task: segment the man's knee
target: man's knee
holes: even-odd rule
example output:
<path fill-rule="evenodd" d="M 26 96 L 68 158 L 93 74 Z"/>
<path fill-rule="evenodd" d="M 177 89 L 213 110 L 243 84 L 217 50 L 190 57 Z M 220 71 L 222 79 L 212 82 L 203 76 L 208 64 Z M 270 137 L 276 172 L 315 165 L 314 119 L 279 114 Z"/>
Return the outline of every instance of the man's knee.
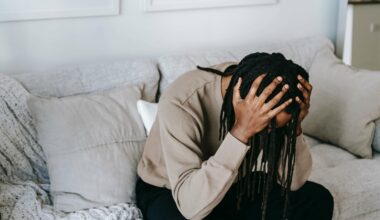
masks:
<path fill-rule="evenodd" d="M 156 200 L 151 201 L 147 209 L 146 215 L 146 219 L 151 220 L 157 219 L 158 220 L 164 219 L 177 220 L 183 220 L 185 219 L 177 208 L 169 190 L 167 192 L 161 193 L 160 192 L 160 196 L 155 199 Z"/>
<path fill-rule="evenodd" d="M 329 206 L 333 206 L 334 204 L 334 200 L 332 195 L 329 190 L 322 185 L 317 183 L 308 181 L 306 184 L 305 184 L 308 190 L 312 195 L 312 199 L 316 201 L 317 202 L 321 202 Z"/>
<path fill-rule="evenodd" d="M 307 200 L 316 208 L 318 207 L 319 211 L 325 213 L 325 216 L 332 216 L 333 211 L 334 207 L 334 200 L 332 195 L 329 190 L 320 184 L 313 182 L 308 181 L 297 191 L 296 192 L 299 200 L 301 196 L 303 200 Z"/>

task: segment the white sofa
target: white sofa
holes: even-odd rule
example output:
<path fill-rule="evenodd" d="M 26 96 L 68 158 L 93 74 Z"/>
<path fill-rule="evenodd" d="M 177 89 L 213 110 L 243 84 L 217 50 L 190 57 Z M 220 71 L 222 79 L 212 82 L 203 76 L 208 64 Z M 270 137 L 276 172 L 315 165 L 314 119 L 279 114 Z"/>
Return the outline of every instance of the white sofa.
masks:
<path fill-rule="evenodd" d="M 64 213 L 53 210 L 49 190 L 49 179 L 44 154 L 36 139 L 36 131 L 33 125 L 26 103 L 29 93 L 38 95 L 59 97 L 97 91 L 119 86 L 125 84 L 144 84 L 143 98 L 150 101 L 158 101 L 160 93 L 164 91 L 168 84 L 187 71 L 193 69 L 197 65 L 206 66 L 233 60 L 240 60 L 244 55 L 255 51 L 280 52 L 308 70 L 312 64 L 314 56 L 321 48 L 326 47 L 333 49 L 333 44 L 325 37 L 312 37 L 284 43 L 269 44 L 265 46 L 250 45 L 246 47 L 228 51 L 196 52 L 192 54 L 163 56 L 154 61 L 150 60 L 132 60 L 64 68 L 49 72 L 39 73 L 29 73 L 9 76 L 0 74 L 0 205 L 0 219 L 142 219 L 141 213 L 136 205 L 132 203 L 118 204 L 70 213 Z M 371 220 L 380 219 L 380 153 L 375 153 L 373 159 L 360 159 L 339 147 L 327 144 L 306 135 L 306 140 L 310 146 L 313 157 L 313 170 L 310 180 L 318 182 L 328 188 L 333 195 L 335 200 L 334 215 L 335 220 Z"/>

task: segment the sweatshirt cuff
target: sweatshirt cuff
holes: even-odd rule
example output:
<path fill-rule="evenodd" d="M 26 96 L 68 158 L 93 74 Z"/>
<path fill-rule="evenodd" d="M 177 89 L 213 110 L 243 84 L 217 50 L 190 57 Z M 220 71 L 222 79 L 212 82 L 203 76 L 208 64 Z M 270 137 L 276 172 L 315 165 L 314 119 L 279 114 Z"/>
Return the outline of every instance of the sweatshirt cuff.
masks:
<path fill-rule="evenodd" d="M 225 137 L 225 138 L 218 149 L 214 156 L 214 160 L 219 164 L 233 171 L 239 170 L 238 169 L 245 156 L 247 152 L 250 148 L 250 146 L 245 144 L 232 135 L 229 131 Z"/>

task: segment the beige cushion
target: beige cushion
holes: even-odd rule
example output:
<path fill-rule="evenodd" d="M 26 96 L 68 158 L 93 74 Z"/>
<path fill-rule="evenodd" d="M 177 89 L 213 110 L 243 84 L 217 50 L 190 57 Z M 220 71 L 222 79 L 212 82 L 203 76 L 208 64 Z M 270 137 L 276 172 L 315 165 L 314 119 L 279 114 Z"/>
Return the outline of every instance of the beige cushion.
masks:
<path fill-rule="evenodd" d="M 38 140 L 46 154 L 51 186 L 51 192 L 55 209 L 69 212 L 92 207 L 109 205 L 124 202 L 135 202 L 134 188 L 137 176 L 136 171 L 138 162 L 141 156 L 146 137 L 143 124 L 138 114 L 136 104 L 137 100 L 141 98 L 140 88 L 133 86 L 125 86 L 96 94 L 88 94 L 58 98 L 45 98 L 33 96 L 28 100 L 28 104 L 34 118 L 38 134 Z"/>
<path fill-rule="evenodd" d="M 309 114 L 305 119 L 303 123 L 303 128 L 306 133 L 319 139 L 341 147 L 360 157 L 368 158 L 372 158 L 372 150 L 371 145 L 373 141 L 375 129 L 375 120 L 380 117 L 380 72 L 370 71 L 357 69 L 343 64 L 333 53 L 329 48 L 323 48 L 317 55 L 314 60 L 310 70 L 310 82 L 314 87 L 311 98 L 311 105 Z"/>

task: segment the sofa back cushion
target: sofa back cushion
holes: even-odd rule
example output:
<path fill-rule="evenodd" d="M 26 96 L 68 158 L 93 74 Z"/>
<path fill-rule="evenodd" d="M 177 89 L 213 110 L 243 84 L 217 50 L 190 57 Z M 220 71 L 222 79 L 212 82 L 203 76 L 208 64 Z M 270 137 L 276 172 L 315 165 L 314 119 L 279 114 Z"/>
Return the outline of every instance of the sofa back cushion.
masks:
<path fill-rule="evenodd" d="M 158 88 L 159 75 L 156 63 L 150 60 L 134 59 L 129 60 L 110 62 L 103 62 L 92 64 L 81 65 L 58 68 L 54 70 L 37 73 L 27 73 L 14 75 L 15 78 L 20 81 L 29 92 L 35 95 L 61 97 L 96 91 L 105 90 L 115 87 L 129 84 L 142 85 L 142 99 L 150 101 L 154 101 Z"/>
<path fill-rule="evenodd" d="M 50 192 L 53 197 L 54 209 L 68 212 L 100 206 L 106 206 L 124 202 L 135 202 L 135 184 L 137 180 L 137 164 L 140 159 L 146 139 L 146 135 L 143 124 L 139 116 L 136 103 L 141 97 L 140 87 L 127 85 L 107 91 L 57 98 L 46 98 L 31 96 L 28 102 L 38 133 L 38 140 L 46 155 L 51 185 Z"/>
<path fill-rule="evenodd" d="M 327 38 L 320 36 L 316 36 L 290 41 L 283 43 L 276 43 L 264 45 L 247 45 L 243 47 L 235 49 L 220 51 L 211 51 L 195 52 L 184 55 L 171 55 L 159 57 L 158 62 L 159 68 L 162 75 L 159 92 L 162 93 L 170 83 L 174 81 L 178 77 L 188 71 L 195 69 L 197 65 L 202 66 L 209 66 L 228 61 L 239 61 L 247 55 L 254 52 L 279 52 L 284 54 L 287 58 L 292 60 L 303 67 L 308 71 L 315 56 L 319 50 L 326 46 L 333 50 L 334 50 L 332 42 Z"/>
<path fill-rule="evenodd" d="M 367 158 L 372 158 L 372 150 L 371 146 L 373 142 L 375 134 L 375 121 L 380 118 L 380 72 L 376 71 L 362 70 L 343 64 L 341 60 L 337 58 L 331 50 L 325 48 L 317 54 L 310 71 L 310 82 L 314 87 L 311 97 L 311 105 L 308 116 L 305 119 L 303 124 L 304 132 L 321 140 L 341 147 L 360 157 Z"/>
<path fill-rule="evenodd" d="M 37 134 L 27 102 L 31 94 L 48 97 L 61 97 L 110 89 L 114 87 L 126 85 L 137 85 L 142 87 L 142 99 L 150 101 L 154 101 L 158 87 L 159 75 L 156 63 L 149 60 L 140 60 L 133 59 L 129 60 L 112 62 L 107 62 L 59 68 L 55 70 L 36 73 L 28 73 L 13 75 L 0 74 L 0 168 L 0 181 L 13 181 L 17 180 L 26 181 L 30 180 L 39 183 L 49 183 L 49 177 L 46 164 L 46 159 L 43 151 L 37 140 Z"/>

